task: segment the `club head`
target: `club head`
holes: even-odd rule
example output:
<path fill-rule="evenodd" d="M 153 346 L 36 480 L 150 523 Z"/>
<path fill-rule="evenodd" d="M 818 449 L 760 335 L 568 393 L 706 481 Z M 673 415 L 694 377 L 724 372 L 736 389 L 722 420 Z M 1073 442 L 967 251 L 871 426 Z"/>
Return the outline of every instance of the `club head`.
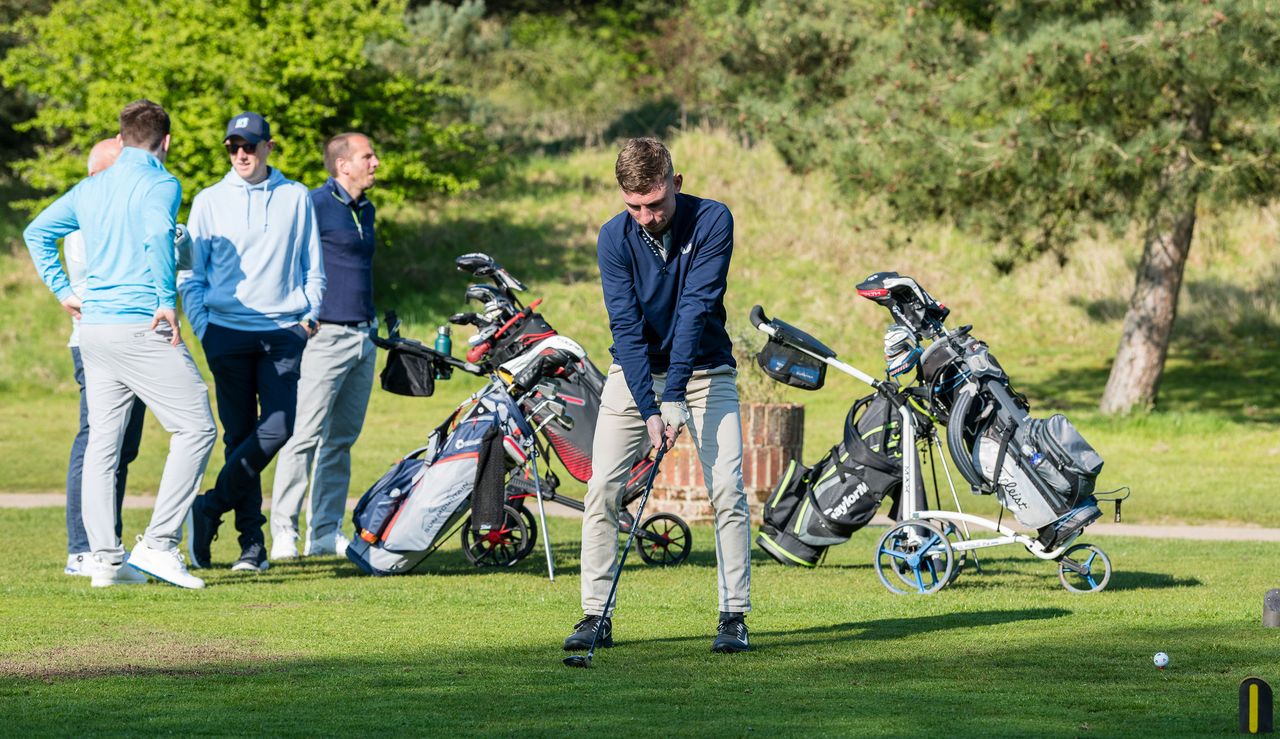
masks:
<path fill-rule="evenodd" d="M 579 668 L 591 668 L 591 659 L 590 655 L 578 655 L 572 655 L 564 658 L 562 661 L 565 666 Z"/>
<path fill-rule="evenodd" d="M 490 257 L 482 253 L 467 253 L 456 258 L 455 263 L 459 270 L 479 276 L 488 276 L 501 267 Z"/>

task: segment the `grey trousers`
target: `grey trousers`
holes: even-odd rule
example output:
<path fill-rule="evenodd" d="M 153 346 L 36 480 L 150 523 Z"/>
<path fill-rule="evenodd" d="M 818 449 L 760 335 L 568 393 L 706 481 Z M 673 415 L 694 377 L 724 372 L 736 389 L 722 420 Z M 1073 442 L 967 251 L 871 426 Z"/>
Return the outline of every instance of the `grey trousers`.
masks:
<path fill-rule="evenodd" d="M 323 324 L 319 332 L 309 340 L 302 357 L 294 433 L 278 455 L 272 495 L 271 524 L 273 535 L 288 531 L 297 532 L 299 515 L 311 476 L 311 489 L 306 544 L 330 540 L 341 528 L 351 477 L 351 448 L 361 432 L 371 392 L 376 363 L 376 348 L 369 337 L 370 329 Z"/>
<path fill-rule="evenodd" d="M 715 516 L 719 611 L 741 613 L 750 612 L 750 516 L 742 479 L 742 433 L 735 369 L 723 367 L 707 371 L 696 371 L 687 386 L 686 399 L 691 416 L 687 429 L 699 454 L 703 475 Z M 618 517 L 622 495 L 631 465 L 649 446 L 646 428 L 620 369 L 616 364 L 609 369 L 593 442 L 592 476 L 588 484 L 582 528 L 581 579 L 581 601 L 584 614 L 602 615 L 618 557 Z M 660 395 L 664 387 L 665 375 L 653 376 L 655 392 Z"/>
<path fill-rule="evenodd" d="M 178 545 L 184 518 L 197 492 L 217 435 L 205 384 L 185 344 L 174 347 L 169 342 L 172 335 L 167 323 L 152 331 L 148 322 L 136 324 L 81 324 L 80 337 L 90 431 L 83 464 L 82 495 L 83 518 L 91 550 L 98 560 L 115 564 L 123 562 L 125 551 L 115 530 L 115 478 L 123 436 L 135 397 L 141 399 L 164 429 L 172 435 L 151 521 L 143 536 L 148 547 L 166 551 Z"/>

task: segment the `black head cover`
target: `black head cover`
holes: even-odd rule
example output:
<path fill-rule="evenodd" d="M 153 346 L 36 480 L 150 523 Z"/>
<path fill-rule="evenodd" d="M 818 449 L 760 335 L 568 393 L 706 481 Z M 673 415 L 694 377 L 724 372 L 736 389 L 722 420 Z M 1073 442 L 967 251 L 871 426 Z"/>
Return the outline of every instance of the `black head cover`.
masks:
<path fill-rule="evenodd" d="M 459 270 L 479 276 L 487 276 L 502 268 L 490 257 L 483 253 L 467 253 L 456 258 L 455 263 Z"/>
<path fill-rule="evenodd" d="M 935 300 L 912 278 L 893 272 L 879 272 L 871 275 L 855 287 L 858 294 L 888 308 L 895 319 L 918 334 L 930 337 L 939 336 L 943 331 L 943 323 L 950 310 Z"/>

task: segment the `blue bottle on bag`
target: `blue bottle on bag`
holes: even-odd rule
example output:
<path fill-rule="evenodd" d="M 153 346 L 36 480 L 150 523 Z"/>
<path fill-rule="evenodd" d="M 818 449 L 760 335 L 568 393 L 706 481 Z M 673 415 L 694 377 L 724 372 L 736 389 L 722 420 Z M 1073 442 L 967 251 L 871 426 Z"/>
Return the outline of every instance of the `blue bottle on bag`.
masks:
<path fill-rule="evenodd" d="M 447 325 L 443 325 L 438 328 L 434 346 L 435 351 L 446 356 L 452 356 L 452 349 L 451 328 Z M 449 379 L 451 375 L 451 368 L 447 365 L 437 365 L 436 374 L 436 379 Z"/>

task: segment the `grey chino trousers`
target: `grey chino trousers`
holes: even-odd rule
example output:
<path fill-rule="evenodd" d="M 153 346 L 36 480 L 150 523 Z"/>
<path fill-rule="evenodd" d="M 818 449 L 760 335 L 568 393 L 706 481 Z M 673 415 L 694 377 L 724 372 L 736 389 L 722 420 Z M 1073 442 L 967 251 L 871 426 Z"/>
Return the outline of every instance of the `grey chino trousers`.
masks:
<path fill-rule="evenodd" d="M 116 471 L 125 430 L 135 398 L 140 398 L 172 438 L 150 523 L 143 536 L 148 547 L 163 551 L 178 546 L 183 522 L 198 489 L 217 435 L 206 386 L 185 344 L 170 345 L 171 330 L 164 322 L 154 331 L 149 322 L 134 324 L 81 324 L 80 349 L 84 368 L 89 431 L 82 476 L 82 512 L 90 547 L 97 560 L 118 565 L 126 554 L 115 528 L 115 493 Z"/>
<path fill-rule="evenodd" d="M 694 373 L 686 388 L 686 400 L 691 416 L 686 430 L 698 451 L 704 480 L 715 515 L 719 611 L 741 613 L 750 612 L 750 516 L 742 478 L 742 432 L 735 370 L 727 366 Z M 584 614 L 602 615 L 618 557 L 618 516 L 625 483 L 632 464 L 649 446 L 646 427 L 623 376 L 622 369 L 615 364 L 609 368 L 593 442 L 592 473 L 588 486 L 582 525 L 581 602 Z M 662 394 L 665 375 L 653 376 L 655 394 Z"/>
<path fill-rule="evenodd" d="M 285 532 L 297 533 L 299 516 L 310 478 L 310 501 L 306 539 L 308 547 L 316 543 L 331 543 L 336 533 L 341 531 L 351 476 L 351 448 L 360 435 L 370 398 L 376 364 L 376 348 L 370 338 L 370 329 L 323 323 L 319 332 L 309 340 L 302 357 L 293 435 L 278 454 L 272 495 L 271 526 L 273 537 Z"/>

